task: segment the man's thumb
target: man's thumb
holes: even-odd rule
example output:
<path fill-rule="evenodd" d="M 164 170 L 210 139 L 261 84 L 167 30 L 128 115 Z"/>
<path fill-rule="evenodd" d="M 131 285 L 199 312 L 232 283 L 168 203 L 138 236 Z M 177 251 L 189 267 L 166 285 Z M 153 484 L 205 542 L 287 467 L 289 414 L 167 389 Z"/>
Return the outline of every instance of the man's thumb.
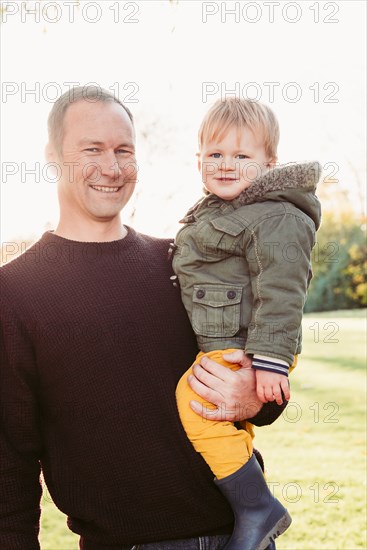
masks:
<path fill-rule="evenodd" d="M 223 354 L 223 357 L 227 362 L 235 364 L 236 363 L 241 365 L 242 367 L 242 364 L 245 358 L 245 353 L 241 350 L 237 350 L 228 354 Z"/>

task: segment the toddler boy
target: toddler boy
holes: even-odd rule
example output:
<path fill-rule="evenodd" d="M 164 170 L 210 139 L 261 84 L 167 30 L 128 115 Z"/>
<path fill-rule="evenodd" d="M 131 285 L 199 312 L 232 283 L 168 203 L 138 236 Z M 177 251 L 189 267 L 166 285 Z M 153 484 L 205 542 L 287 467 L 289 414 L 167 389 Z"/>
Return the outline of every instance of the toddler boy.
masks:
<path fill-rule="evenodd" d="M 248 358 L 248 368 L 255 368 L 257 392 L 261 402 L 289 400 L 288 372 L 301 348 L 301 321 L 308 285 L 312 275 L 310 258 L 320 220 L 320 205 L 314 191 L 321 172 L 319 163 L 277 166 L 278 123 L 272 111 L 261 103 L 235 98 L 216 101 L 205 117 L 199 131 L 198 163 L 206 193 L 189 211 L 183 220 L 184 226 L 178 233 L 173 248 L 173 268 L 179 280 L 182 297 L 196 335 L 200 351 L 195 364 L 205 355 L 235 371 L 239 366 L 226 361 L 227 354 L 238 349 L 244 349 Z M 289 527 L 291 520 L 289 513 L 269 491 L 262 472 L 253 453 L 251 424 L 244 422 L 244 429 L 238 429 L 230 422 L 205 421 L 191 410 L 188 402 L 200 399 L 187 384 L 190 368 L 181 379 L 176 392 L 179 414 L 186 432 L 195 449 L 201 453 L 215 475 L 215 482 L 230 504 L 235 515 L 235 528 L 225 550 L 265 550 L 272 541 Z"/>

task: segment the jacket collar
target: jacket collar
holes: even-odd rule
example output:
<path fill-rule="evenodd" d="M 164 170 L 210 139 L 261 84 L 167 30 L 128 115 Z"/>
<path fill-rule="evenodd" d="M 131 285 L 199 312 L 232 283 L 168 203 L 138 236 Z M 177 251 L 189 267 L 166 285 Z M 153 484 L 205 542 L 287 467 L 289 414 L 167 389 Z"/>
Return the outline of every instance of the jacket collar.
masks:
<path fill-rule="evenodd" d="M 234 206 L 237 207 L 270 199 L 274 200 L 275 192 L 282 191 L 289 189 L 297 189 L 304 192 L 315 192 L 317 184 L 320 178 L 322 171 L 321 165 L 317 162 L 309 162 L 307 163 L 292 163 L 281 165 L 271 169 L 263 175 L 258 178 L 235 199 L 231 201 Z"/>
<path fill-rule="evenodd" d="M 236 198 L 230 201 L 225 201 L 219 198 L 215 194 L 208 193 L 203 197 L 191 208 L 180 222 L 183 223 L 191 223 L 195 221 L 197 212 L 207 206 L 217 207 L 224 203 L 236 209 L 248 205 L 269 200 L 290 202 L 308 215 L 314 222 L 318 229 L 321 219 L 321 208 L 320 203 L 315 194 L 316 188 L 321 176 L 322 170 L 321 164 L 315 161 L 306 163 L 292 163 L 281 165 L 271 169 L 256 180 Z"/>

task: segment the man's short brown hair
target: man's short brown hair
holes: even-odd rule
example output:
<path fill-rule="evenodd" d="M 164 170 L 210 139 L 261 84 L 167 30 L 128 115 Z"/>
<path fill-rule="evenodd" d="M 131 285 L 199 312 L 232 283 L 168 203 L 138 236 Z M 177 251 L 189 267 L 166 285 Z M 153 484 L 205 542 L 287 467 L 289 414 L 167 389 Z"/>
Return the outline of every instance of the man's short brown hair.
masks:
<path fill-rule="evenodd" d="M 62 146 L 64 134 L 64 129 L 63 125 L 66 112 L 70 105 L 79 101 L 87 101 L 91 103 L 95 103 L 99 101 L 108 102 L 115 102 L 122 106 L 130 118 L 132 125 L 134 125 L 132 113 L 122 102 L 111 93 L 95 85 L 89 85 L 87 86 L 83 86 L 75 87 L 66 92 L 57 99 L 52 108 L 48 118 L 48 129 L 49 141 L 55 148 L 58 154 L 62 154 Z"/>

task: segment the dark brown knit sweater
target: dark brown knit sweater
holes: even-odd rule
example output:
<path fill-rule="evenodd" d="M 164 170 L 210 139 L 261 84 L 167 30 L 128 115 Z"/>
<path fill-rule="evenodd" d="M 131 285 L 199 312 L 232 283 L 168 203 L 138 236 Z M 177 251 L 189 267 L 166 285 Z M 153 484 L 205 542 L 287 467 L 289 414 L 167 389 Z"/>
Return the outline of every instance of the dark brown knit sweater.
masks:
<path fill-rule="evenodd" d="M 39 479 L 41 467 L 50 494 L 58 508 L 68 515 L 70 529 L 97 544 L 119 545 L 190 537 L 201 534 L 230 532 L 233 514 L 213 482 L 213 475 L 199 454 L 195 452 L 181 425 L 176 408 L 175 387 L 180 377 L 192 362 L 198 348 L 178 291 L 170 282 L 171 267 L 167 259 L 168 241 L 141 235 L 130 229 L 124 239 L 108 243 L 83 243 L 67 240 L 48 232 L 24 254 L 1 269 L 0 305 L 2 333 L 0 379 L 0 550 L 34 550 L 39 548 L 38 537 L 41 489 Z"/>

